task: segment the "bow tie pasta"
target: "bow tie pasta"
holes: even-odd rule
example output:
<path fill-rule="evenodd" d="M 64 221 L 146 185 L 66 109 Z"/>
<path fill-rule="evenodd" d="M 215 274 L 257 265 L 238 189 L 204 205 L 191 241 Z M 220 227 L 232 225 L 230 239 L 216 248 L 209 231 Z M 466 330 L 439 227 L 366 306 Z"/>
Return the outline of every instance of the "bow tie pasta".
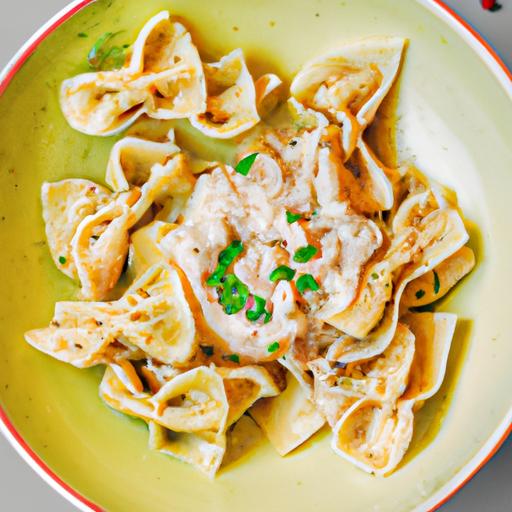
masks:
<path fill-rule="evenodd" d="M 398 72 L 406 40 L 401 38 L 391 37 L 373 37 L 343 47 L 338 50 L 307 63 L 295 77 L 290 87 L 291 95 L 306 106 L 324 113 L 333 123 L 342 125 L 344 134 L 342 138 L 345 161 L 349 158 L 362 131 L 373 119 L 380 104 L 392 86 Z"/>
<path fill-rule="evenodd" d="M 105 186 L 77 177 L 43 185 L 41 196 L 48 247 L 56 267 L 81 285 L 75 301 L 57 302 L 50 326 L 25 333 L 26 341 L 42 352 L 78 368 L 105 365 L 99 396 L 111 408 L 144 421 L 149 431 L 149 448 L 192 465 L 211 479 L 265 436 L 280 456 L 288 455 L 325 427 L 331 429 L 333 452 L 366 472 L 386 476 L 398 467 L 412 440 L 415 413 L 440 389 L 456 324 L 454 314 L 437 312 L 438 302 L 475 266 L 475 257 L 455 194 L 410 166 L 388 167 L 365 134 L 398 74 L 406 43 L 401 37 L 376 37 L 349 44 L 306 64 L 291 81 L 290 96 L 280 108 L 283 81 L 270 72 L 255 80 L 239 48 L 211 63 L 203 63 L 187 29 L 164 11 L 147 21 L 118 70 L 98 64 L 95 71 L 64 80 L 60 98 L 62 111 L 71 127 L 88 135 L 115 135 L 134 124 L 128 133 L 113 142 L 106 169 Z"/>

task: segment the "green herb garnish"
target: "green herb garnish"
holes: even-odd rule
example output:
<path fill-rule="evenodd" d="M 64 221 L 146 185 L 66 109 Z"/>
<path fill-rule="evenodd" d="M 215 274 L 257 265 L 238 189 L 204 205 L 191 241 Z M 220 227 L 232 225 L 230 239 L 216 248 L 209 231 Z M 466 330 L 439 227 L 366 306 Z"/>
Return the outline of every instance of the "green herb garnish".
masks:
<path fill-rule="evenodd" d="M 269 311 L 265 311 L 264 324 L 265 324 L 269 323 L 272 317 L 272 315 Z"/>
<path fill-rule="evenodd" d="M 235 274 L 227 274 L 223 279 L 219 294 L 220 296 L 219 302 L 223 307 L 226 314 L 231 315 L 237 313 L 242 310 L 245 306 L 249 296 L 249 289 Z"/>
<path fill-rule="evenodd" d="M 97 71 L 102 70 L 120 69 L 124 64 L 126 59 L 125 49 L 118 46 L 109 46 L 109 44 L 114 37 L 121 32 L 107 32 L 98 39 L 92 47 L 88 54 L 87 59 L 90 68 Z"/>
<path fill-rule="evenodd" d="M 286 213 L 287 222 L 290 224 L 292 224 L 302 218 L 302 215 L 300 214 L 295 214 L 287 210 Z"/>
<path fill-rule="evenodd" d="M 425 294 L 425 291 L 422 289 L 421 289 L 417 291 L 416 290 L 415 296 L 417 299 L 421 299 Z"/>
<path fill-rule="evenodd" d="M 372 279 L 377 280 L 379 277 L 379 275 L 375 272 L 374 271 L 371 275 Z"/>
<path fill-rule="evenodd" d="M 295 253 L 293 257 L 293 261 L 300 263 L 305 263 L 309 261 L 313 257 L 317 254 L 318 250 L 317 248 L 313 246 L 308 244 L 307 246 L 299 248 Z"/>
<path fill-rule="evenodd" d="M 207 357 L 211 357 L 214 353 L 214 347 L 212 346 L 204 345 L 200 345 L 200 348 L 204 355 L 205 354 Z"/>
<path fill-rule="evenodd" d="M 246 311 L 246 316 L 249 321 L 254 322 L 258 320 L 265 312 L 266 300 L 256 295 L 253 295 L 254 303 L 253 307 L 252 307 Z"/>
<path fill-rule="evenodd" d="M 223 358 L 231 361 L 238 364 L 240 363 L 240 359 L 238 354 L 229 354 L 231 355 L 223 356 Z"/>
<path fill-rule="evenodd" d="M 207 278 L 206 283 L 207 285 L 212 287 L 221 285 L 221 280 L 228 268 L 238 255 L 242 253 L 244 248 L 242 242 L 239 240 L 234 240 L 228 247 L 219 253 L 217 266 L 213 273 Z"/>
<path fill-rule="evenodd" d="M 272 271 L 269 277 L 269 281 L 275 282 L 283 280 L 290 281 L 294 278 L 296 271 L 285 265 L 281 265 Z"/>
<path fill-rule="evenodd" d="M 272 343 L 267 347 L 268 352 L 271 353 L 276 352 L 280 347 L 280 345 L 278 341 L 276 341 Z"/>
<path fill-rule="evenodd" d="M 434 293 L 437 294 L 440 290 L 440 282 L 438 274 L 437 275 L 436 271 L 433 271 L 434 277 Z"/>
<path fill-rule="evenodd" d="M 319 285 L 311 274 L 304 274 L 297 279 L 296 284 L 298 291 L 302 294 L 308 289 L 313 291 L 317 291 L 319 289 Z"/>
<path fill-rule="evenodd" d="M 420 306 L 410 308 L 411 311 L 416 312 L 434 312 L 435 310 L 434 304 L 430 303 L 432 304 L 428 304 Z"/>
<path fill-rule="evenodd" d="M 79 32 L 77 35 L 79 36 L 77 37 L 83 38 L 87 38 L 88 36 L 87 34 L 83 32 Z"/>
<path fill-rule="evenodd" d="M 235 171 L 244 176 L 247 176 L 255 160 L 259 153 L 254 153 L 247 156 L 238 162 L 238 163 L 235 168 Z"/>
<path fill-rule="evenodd" d="M 67 260 L 66 257 L 63 256 L 59 256 L 58 260 L 60 264 L 64 265 L 65 264 Z"/>

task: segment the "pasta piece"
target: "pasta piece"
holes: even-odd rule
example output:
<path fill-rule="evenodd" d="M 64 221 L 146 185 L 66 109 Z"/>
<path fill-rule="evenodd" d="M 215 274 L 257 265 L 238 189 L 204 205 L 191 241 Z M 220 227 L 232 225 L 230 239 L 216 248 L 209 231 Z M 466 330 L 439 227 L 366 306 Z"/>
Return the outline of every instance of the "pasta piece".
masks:
<path fill-rule="evenodd" d="M 248 415 L 244 415 L 227 431 L 226 438 L 227 442 L 226 453 L 222 462 L 222 467 L 225 468 L 239 460 L 255 447 L 261 444 L 264 440 L 264 434 L 254 420 Z"/>
<path fill-rule="evenodd" d="M 125 137 L 116 142 L 111 150 L 107 167 L 106 178 L 107 184 L 115 191 L 127 191 L 133 186 L 141 186 L 148 181 L 153 165 L 157 163 L 163 165 L 174 155 L 181 150 L 174 143 L 174 132 L 170 130 L 167 142 L 155 142 L 131 136 Z"/>
<path fill-rule="evenodd" d="M 121 274 L 128 253 L 129 243 L 128 229 L 135 223 L 135 216 L 130 208 L 131 196 L 121 197 L 115 202 L 107 205 L 94 214 L 87 217 L 80 223 L 71 242 L 73 259 L 81 285 L 81 291 L 83 298 L 91 300 L 100 300 L 105 298 L 108 293 L 116 284 Z"/>
<path fill-rule="evenodd" d="M 186 165 L 184 154 L 179 153 L 162 165 L 158 163 L 153 165 L 148 181 L 140 188 L 141 195 L 137 202 L 133 205 L 132 210 L 138 222 L 154 203 L 165 211 L 165 219 L 160 216 L 159 220 L 164 220 L 168 222 L 174 222 L 183 210 L 188 199 L 194 187 L 195 179 Z"/>
<path fill-rule="evenodd" d="M 107 327 L 108 319 L 121 312 L 113 303 L 75 302 L 60 302 L 56 304 L 54 317 L 49 328 L 36 329 L 25 333 L 25 340 L 39 350 L 59 360 L 73 365 L 79 368 L 84 368 L 101 364 L 108 364 L 119 359 L 137 359 L 142 357 L 141 351 L 133 345 L 121 343 Z"/>
<path fill-rule="evenodd" d="M 100 396 L 109 406 L 126 414 L 142 418 L 147 421 L 152 420 L 174 432 L 207 432 L 221 435 L 225 429 L 228 407 L 222 380 L 213 370 L 203 366 L 188 371 L 176 376 L 164 384 L 156 394 L 142 393 L 133 394 L 117 376 L 113 369 L 108 366 L 100 387 Z"/>
<path fill-rule="evenodd" d="M 132 362 L 126 359 L 124 359 L 109 363 L 110 367 L 117 377 L 132 395 L 137 396 L 145 396 L 144 391 L 144 386 Z"/>
<path fill-rule="evenodd" d="M 392 341 L 381 355 L 365 361 L 355 362 L 340 369 L 336 367 L 332 368 L 324 358 L 313 361 L 309 365 L 314 375 L 315 395 L 315 401 L 320 409 L 324 414 L 332 427 L 352 404 L 356 401 L 363 398 L 373 399 L 380 402 L 395 402 L 404 392 L 408 384 L 410 371 L 415 353 L 415 337 L 405 325 L 399 323 Z"/>
<path fill-rule="evenodd" d="M 260 398 L 271 397 L 278 395 L 281 391 L 265 368 L 258 366 L 245 366 L 240 368 L 216 368 L 217 373 L 223 378 L 227 398 L 229 405 L 229 411 L 226 426 L 228 427 L 238 421 L 245 412 Z"/>
<path fill-rule="evenodd" d="M 402 398 L 406 400 L 413 399 L 417 402 L 425 400 L 433 396 L 439 389 L 444 378 L 450 348 L 455 330 L 457 318 L 453 313 L 408 313 L 402 319 L 414 334 L 416 347 L 407 389 Z"/>
<path fill-rule="evenodd" d="M 381 319 L 383 315 L 386 305 L 391 300 L 393 288 L 392 277 L 389 266 L 388 261 L 382 261 L 371 267 L 371 271 L 366 273 L 364 277 L 364 281 L 365 285 L 356 301 L 352 303 L 349 307 L 343 308 L 344 302 L 339 308 L 340 312 L 328 317 L 328 315 L 332 310 L 326 308 L 320 311 L 318 317 L 323 319 L 344 333 L 355 338 L 361 339 L 368 335 Z M 334 301 L 330 300 L 329 305 Z"/>
<path fill-rule="evenodd" d="M 72 255 L 71 241 L 80 223 L 89 215 L 93 214 L 110 200 L 111 194 L 107 189 L 89 180 L 75 179 L 68 179 L 53 183 L 43 183 L 41 196 L 47 241 L 51 254 L 56 266 L 64 273 L 74 279 L 78 278 L 76 268 Z"/>
<path fill-rule="evenodd" d="M 164 427 L 153 421 L 149 421 L 149 448 L 158 451 L 163 454 L 168 455 L 190 464 L 204 473 L 210 478 L 213 478 L 217 472 L 222 462 L 226 449 L 226 436 L 223 434 L 219 435 L 209 432 L 190 433 L 186 432 L 174 432 Z"/>
<path fill-rule="evenodd" d="M 378 160 L 362 138 L 358 139 L 353 155 L 343 164 L 343 150 L 340 145 L 339 134 L 339 128 L 330 124 L 323 132 L 322 140 L 326 146 L 319 149 L 318 160 L 318 171 L 315 181 L 315 187 L 318 203 L 325 208 L 338 201 L 345 201 L 349 202 L 353 210 L 360 213 L 369 214 L 392 209 L 394 202 L 394 192 L 390 177 L 394 177 L 395 172 L 387 168 Z"/>
<path fill-rule="evenodd" d="M 190 119 L 193 126 L 209 137 L 223 139 L 231 138 L 244 132 L 256 125 L 260 120 L 257 108 L 257 102 L 255 85 L 246 65 L 242 50 L 238 49 L 233 51 L 218 62 L 204 65 L 208 94 L 206 111 L 195 116 Z"/>
<path fill-rule="evenodd" d="M 369 358 L 383 352 L 393 338 L 398 320 L 400 300 L 404 290 L 408 283 L 436 267 L 440 263 L 460 249 L 468 241 L 468 236 L 461 218 L 455 210 L 447 209 L 442 209 L 433 212 L 423 219 L 419 226 L 415 229 L 411 228 L 402 235 L 389 250 L 386 259 L 389 265 L 387 272 L 391 272 L 395 269 L 409 262 L 414 258 L 413 264 L 404 268 L 395 286 L 394 293 L 394 300 L 385 308 L 384 315 L 377 329 L 360 340 L 350 336 L 342 337 L 329 348 L 327 355 L 327 359 L 346 363 Z M 346 319 L 346 312 L 325 321 L 343 331 L 343 323 Z M 369 280 L 373 279 L 370 272 Z M 362 294 L 363 299 L 368 295 Z M 384 286 L 387 281 L 383 279 Z"/>
<path fill-rule="evenodd" d="M 351 406 L 343 415 L 335 426 L 332 447 L 337 454 L 352 462 L 365 471 L 380 475 L 387 475 L 396 468 L 408 448 L 413 432 L 413 410 L 418 409 L 424 401 L 434 395 L 439 389 L 443 380 L 450 346 L 456 323 L 456 315 L 441 313 L 408 314 L 404 319 L 414 334 L 415 338 L 414 358 L 409 373 L 407 389 L 396 402 L 391 396 L 389 400 L 373 400 L 367 395 Z"/>
<path fill-rule="evenodd" d="M 308 394 L 292 374 L 288 372 L 286 389 L 277 397 L 260 400 L 248 411 L 262 429 L 278 453 L 283 456 L 290 452 L 302 444 L 324 426 L 325 420 L 315 407 Z"/>
<path fill-rule="evenodd" d="M 414 225 L 427 215 L 436 209 L 437 203 L 430 189 L 426 191 L 409 195 L 400 205 L 393 218 L 392 223 L 392 230 L 395 235 L 397 235 L 406 229 Z"/>
<path fill-rule="evenodd" d="M 133 45 L 133 52 L 127 72 L 133 76 L 132 88 L 140 86 L 147 88 L 151 93 L 147 106 L 147 114 L 151 117 L 157 119 L 167 119 L 186 118 L 205 111 L 206 105 L 206 87 L 203 68 L 198 52 L 192 41 L 190 34 L 181 23 L 169 21 L 169 11 L 162 11 L 147 22 Z"/>
<path fill-rule="evenodd" d="M 401 400 L 396 404 L 379 402 L 362 398 L 348 409 L 336 424 L 331 446 L 337 454 L 365 471 L 378 475 L 387 475 L 397 466 L 409 446 L 413 430 L 413 400 Z"/>
<path fill-rule="evenodd" d="M 155 220 L 134 232 L 130 237 L 131 241 L 130 268 L 131 267 L 135 276 L 139 276 L 144 271 L 152 265 L 156 264 L 165 259 L 164 255 L 159 245 L 162 239 L 171 231 L 178 226 L 175 224 Z"/>
<path fill-rule="evenodd" d="M 148 355 L 164 363 L 173 364 L 184 364 L 193 356 L 197 349 L 195 323 L 178 274 L 173 268 L 163 263 L 159 263 L 151 267 L 133 283 L 119 302 L 126 312 L 114 319 L 112 328 L 117 330 L 120 341 L 126 340 L 130 343 L 139 347 Z"/>
<path fill-rule="evenodd" d="M 321 252 L 321 257 L 311 262 L 308 270 L 322 281 L 322 294 L 317 308 L 312 313 L 315 318 L 329 323 L 339 329 L 349 332 L 346 322 L 342 325 L 338 318 L 356 300 L 362 279 L 367 278 L 364 271 L 365 267 L 372 259 L 383 244 L 383 236 L 381 230 L 373 221 L 358 215 L 349 214 L 344 207 L 337 207 L 333 205 L 329 208 L 323 208 L 308 225 L 310 233 L 319 233 Z"/>
<path fill-rule="evenodd" d="M 472 270 L 475 264 L 475 257 L 473 252 L 469 247 L 464 246 L 447 259 L 442 262 L 433 270 L 410 282 L 405 289 L 402 300 L 402 307 L 416 307 L 429 304 L 443 297 L 466 275 Z"/>
<path fill-rule="evenodd" d="M 145 103 L 148 97 L 147 90 L 130 88 L 130 77 L 124 73 L 108 71 L 97 73 L 87 73 L 65 80 L 62 84 L 60 94 L 60 105 L 65 118 L 72 128 L 85 134 L 92 135 L 110 136 L 121 132 L 129 126 L 138 118 L 146 112 Z"/>
<path fill-rule="evenodd" d="M 131 355 L 140 353 L 139 349 L 163 363 L 182 365 L 190 360 L 197 350 L 197 343 L 194 319 L 185 297 L 181 282 L 175 270 L 162 262 L 151 267 L 136 281 L 120 300 L 108 303 L 80 302 L 67 302 L 57 303 L 54 318 L 49 328 L 30 331 L 26 334 L 27 341 L 42 351 L 76 366 L 83 367 L 112 362 L 116 359 L 126 358 L 126 354 Z"/>
<path fill-rule="evenodd" d="M 73 128 L 86 134 L 106 136 L 118 133 L 125 129 L 143 114 L 159 119 L 185 118 L 203 112 L 206 107 L 206 93 L 203 69 L 197 50 L 193 44 L 190 35 L 180 23 L 169 21 L 169 12 L 163 11 L 148 21 L 141 31 L 133 46 L 133 53 L 127 66 L 115 71 L 82 74 L 64 81 L 61 87 L 60 98 L 61 108 L 67 121 Z"/>
<path fill-rule="evenodd" d="M 164 385 L 150 400 L 151 404 L 155 407 L 156 414 L 155 421 L 169 429 L 178 432 L 195 432 L 208 431 L 219 434 L 225 431 L 227 423 L 229 405 L 227 400 L 222 378 L 212 369 L 205 367 L 198 367 L 175 377 Z"/>
<path fill-rule="evenodd" d="M 310 362 L 309 366 L 313 373 L 314 377 L 314 387 L 313 402 L 318 410 L 327 421 L 331 428 L 333 428 L 342 415 L 356 402 L 361 399 L 359 394 L 353 392 L 352 388 L 336 385 L 335 373 L 326 359 L 319 358 Z"/>
<path fill-rule="evenodd" d="M 279 96 L 282 84 L 282 80 L 275 74 L 267 73 L 255 81 L 256 102 L 258 113 L 262 118 L 267 116 L 276 106 L 279 100 Z"/>
<path fill-rule="evenodd" d="M 343 144 L 346 160 L 350 157 L 361 132 L 373 119 L 380 104 L 390 89 L 397 75 L 405 43 L 404 39 L 396 37 L 374 37 L 347 45 L 329 54 L 315 59 L 306 64 L 295 77 L 290 88 L 293 97 L 306 106 L 322 112 L 335 122 L 342 123 L 345 134 Z"/>
<path fill-rule="evenodd" d="M 313 380 L 309 372 L 309 368 L 299 360 L 299 356 L 296 349 L 296 344 L 295 342 L 286 355 L 279 359 L 279 363 L 290 372 L 297 381 L 309 399 L 313 399 Z M 301 357 L 305 357 L 302 353 Z"/>
<path fill-rule="evenodd" d="M 184 371 L 167 364 L 163 364 L 148 358 L 143 366 L 140 367 L 140 372 L 152 394 L 156 394 L 161 388 L 165 384 L 170 380 Z"/>

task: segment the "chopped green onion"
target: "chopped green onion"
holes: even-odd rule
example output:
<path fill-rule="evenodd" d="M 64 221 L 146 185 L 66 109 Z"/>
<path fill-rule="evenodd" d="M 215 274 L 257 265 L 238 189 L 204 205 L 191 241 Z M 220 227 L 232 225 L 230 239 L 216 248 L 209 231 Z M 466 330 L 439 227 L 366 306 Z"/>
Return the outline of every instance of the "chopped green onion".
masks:
<path fill-rule="evenodd" d="M 227 269 L 219 265 L 211 275 L 207 278 L 206 282 L 207 286 L 214 287 L 214 286 L 218 286 L 221 284 L 221 280 L 223 277 Z"/>
<path fill-rule="evenodd" d="M 272 315 L 269 311 L 265 311 L 264 324 L 265 324 L 269 323 L 272 317 Z"/>
<path fill-rule="evenodd" d="M 238 364 L 240 363 L 240 359 L 238 354 L 229 354 L 231 355 L 223 356 L 223 358 L 231 361 Z"/>
<path fill-rule="evenodd" d="M 305 263 L 309 261 L 313 257 L 317 254 L 318 250 L 317 248 L 313 246 L 308 244 L 307 246 L 299 248 L 295 253 L 293 257 L 293 261 L 300 263 Z"/>
<path fill-rule="evenodd" d="M 302 218 L 302 215 L 300 214 L 294 214 L 294 213 L 287 210 L 286 209 L 286 214 L 287 222 L 290 224 L 292 224 Z"/>
<path fill-rule="evenodd" d="M 285 265 L 281 265 L 272 271 L 269 277 L 269 281 L 275 282 L 283 280 L 290 281 L 294 278 L 296 271 Z"/>
<path fill-rule="evenodd" d="M 227 248 L 220 252 L 218 259 L 218 265 L 212 274 L 207 278 L 206 283 L 209 286 L 213 287 L 221 285 L 221 280 L 228 268 L 237 256 L 243 252 L 243 243 L 239 240 L 234 240 Z"/>
<path fill-rule="evenodd" d="M 212 356 L 214 353 L 214 347 L 212 346 L 204 345 L 200 345 L 200 348 L 204 354 L 208 357 Z"/>
<path fill-rule="evenodd" d="M 308 289 L 313 291 L 317 291 L 319 289 L 319 285 L 311 274 L 304 274 L 297 279 L 296 284 L 298 291 L 302 294 Z"/>
<path fill-rule="evenodd" d="M 436 271 L 433 271 L 434 277 L 434 293 L 437 294 L 440 290 L 440 282 L 438 274 L 437 275 Z"/>
<path fill-rule="evenodd" d="M 117 46 L 108 47 L 108 43 L 119 33 L 106 32 L 94 44 L 88 54 L 87 59 L 89 65 L 92 69 L 97 71 L 99 70 L 118 69 L 124 65 L 126 57 L 124 49 Z"/>
<path fill-rule="evenodd" d="M 114 46 L 108 50 L 105 55 L 102 62 L 101 69 L 107 70 L 118 69 L 122 68 L 125 63 L 126 59 L 126 54 L 124 49 L 118 46 Z"/>
<path fill-rule="evenodd" d="M 267 347 L 267 349 L 269 353 L 272 353 L 276 351 L 280 348 L 280 345 L 278 341 L 276 341 L 272 343 Z"/>
<path fill-rule="evenodd" d="M 59 256 L 58 260 L 60 264 L 64 265 L 65 264 L 67 260 L 66 257 L 63 256 Z"/>
<path fill-rule="evenodd" d="M 254 153 L 247 156 L 238 162 L 238 163 L 235 168 L 235 171 L 244 176 L 247 176 L 255 160 L 259 153 Z"/>
<path fill-rule="evenodd" d="M 232 263 L 237 256 L 243 252 L 243 243 L 239 240 L 234 240 L 228 247 L 219 253 L 218 259 L 220 264 L 228 266 Z"/>
<path fill-rule="evenodd" d="M 254 322 L 258 320 L 265 312 L 266 300 L 256 295 L 253 295 L 254 303 L 253 307 L 252 307 L 246 311 L 246 316 L 249 321 Z"/>
<path fill-rule="evenodd" d="M 379 277 L 379 275 L 375 272 L 374 271 L 371 275 L 372 279 L 377 280 Z"/>
<path fill-rule="evenodd" d="M 421 299 L 425 294 L 425 291 L 422 289 L 418 289 L 420 290 L 416 291 L 415 296 L 417 299 Z"/>
<path fill-rule="evenodd" d="M 88 36 L 87 34 L 83 32 L 79 32 L 77 35 L 79 36 L 77 37 L 83 38 L 87 38 Z"/>
<path fill-rule="evenodd" d="M 219 302 L 223 307 L 226 314 L 231 315 L 237 313 L 242 310 L 245 306 L 249 296 L 249 289 L 235 274 L 227 274 L 222 283 Z"/>
<path fill-rule="evenodd" d="M 433 312 L 435 311 L 434 304 L 430 303 L 432 304 L 428 304 L 421 306 L 414 307 L 410 308 L 412 310 L 410 311 L 419 312 Z"/>

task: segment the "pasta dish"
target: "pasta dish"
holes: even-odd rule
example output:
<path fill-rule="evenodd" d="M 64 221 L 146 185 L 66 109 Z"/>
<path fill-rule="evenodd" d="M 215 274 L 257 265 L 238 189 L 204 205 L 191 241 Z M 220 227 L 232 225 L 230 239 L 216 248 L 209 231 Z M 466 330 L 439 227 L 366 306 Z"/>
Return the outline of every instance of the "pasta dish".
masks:
<path fill-rule="evenodd" d="M 64 80 L 60 94 L 61 109 L 71 128 L 92 136 L 115 136 L 103 184 L 76 177 L 42 185 L 42 206 L 48 244 L 56 267 L 80 285 L 78 301 L 57 302 L 50 326 L 26 332 L 26 341 L 41 351 L 81 369 L 103 364 L 106 369 L 98 392 L 109 407 L 147 422 L 150 448 L 189 463 L 211 477 L 216 474 L 230 445 L 230 436 L 248 422 L 258 425 L 280 456 L 288 454 L 326 425 L 332 430 L 332 448 L 337 455 L 375 475 L 389 475 L 401 461 L 411 441 L 415 413 L 441 386 L 457 317 L 427 307 L 442 297 L 474 267 L 475 259 L 454 193 L 409 165 L 391 168 L 381 162 L 365 134 L 399 73 L 406 41 L 398 37 L 376 37 L 346 44 L 305 64 L 288 87 L 273 73 L 254 79 L 239 48 L 213 63 L 203 62 L 187 28 L 164 11 L 149 19 L 130 48 L 109 47 L 113 34 L 104 34 L 87 57 L 92 71 Z M 163 137 L 157 128 L 174 119 L 187 119 L 198 137 L 237 140 L 238 155 L 234 162 L 206 160 L 180 146 L 172 128 Z"/>

